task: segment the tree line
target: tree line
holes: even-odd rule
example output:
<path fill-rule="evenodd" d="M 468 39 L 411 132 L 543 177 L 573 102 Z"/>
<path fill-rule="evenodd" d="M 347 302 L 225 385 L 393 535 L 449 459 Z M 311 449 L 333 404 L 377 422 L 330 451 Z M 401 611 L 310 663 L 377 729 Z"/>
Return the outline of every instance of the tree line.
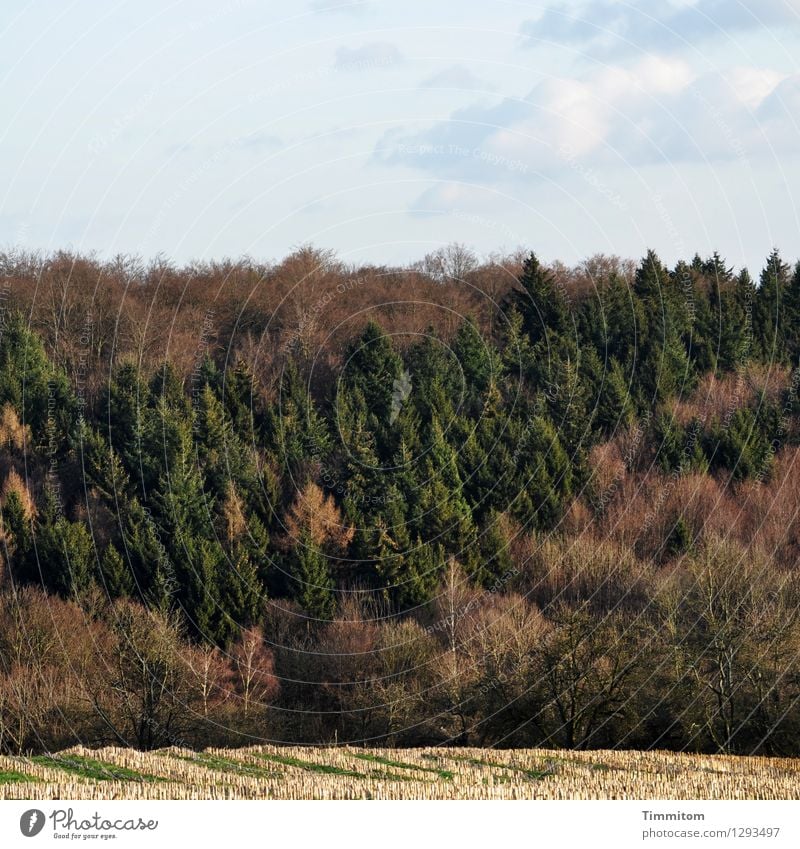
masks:
<path fill-rule="evenodd" d="M 757 282 L 716 255 L 667 268 L 652 251 L 638 265 L 600 256 L 576 269 L 544 264 L 532 253 L 478 264 L 459 250 L 444 251 L 411 269 L 350 269 L 306 248 L 276 268 L 229 264 L 222 269 L 115 269 L 90 259 L 5 255 L 0 360 L 2 579 L 0 747 L 21 751 L 79 740 L 150 747 L 269 740 L 689 748 L 698 750 L 796 752 L 799 691 L 795 532 L 800 499 L 791 482 L 797 443 L 800 272 L 773 250 Z M 123 333 L 126 300 L 139 307 L 148 300 L 178 317 L 188 309 L 194 326 L 162 327 L 158 344 L 146 316 L 139 336 Z"/>

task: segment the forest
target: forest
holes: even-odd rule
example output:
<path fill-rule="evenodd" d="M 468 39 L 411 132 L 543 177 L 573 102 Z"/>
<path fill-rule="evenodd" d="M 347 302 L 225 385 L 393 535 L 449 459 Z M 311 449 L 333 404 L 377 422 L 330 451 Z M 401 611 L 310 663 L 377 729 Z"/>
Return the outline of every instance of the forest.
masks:
<path fill-rule="evenodd" d="M 719 254 L 666 266 L 653 251 L 637 261 L 597 255 L 575 266 L 543 262 L 530 250 L 480 259 L 462 245 L 449 245 L 404 268 L 346 264 L 331 252 L 305 245 L 275 264 L 246 259 L 177 266 L 167 260 L 5 251 L 0 263 L 0 753 L 43 752 L 71 746 L 244 746 L 259 743 L 654 749 L 800 756 L 800 475 L 800 271 L 773 249 L 758 274 L 731 268 Z"/>

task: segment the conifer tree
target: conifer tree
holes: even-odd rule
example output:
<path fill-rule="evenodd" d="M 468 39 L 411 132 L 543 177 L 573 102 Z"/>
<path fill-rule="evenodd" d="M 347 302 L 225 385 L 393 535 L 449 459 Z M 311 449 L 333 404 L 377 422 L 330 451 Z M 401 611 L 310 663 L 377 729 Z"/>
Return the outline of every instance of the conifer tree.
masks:
<path fill-rule="evenodd" d="M 84 524 L 71 522 L 61 515 L 52 522 L 49 517 L 39 524 L 35 537 L 36 553 L 43 585 L 49 590 L 65 598 L 82 596 L 90 587 L 95 571 L 95 553 L 92 539 Z"/>
<path fill-rule="evenodd" d="M 784 318 L 784 342 L 787 356 L 792 367 L 797 368 L 800 363 L 800 260 L 795 265 L 793 272 L 785 293 L 783 314 Z"/>
<path fill-rule="evenodd" d="M 333 590 L 333 582 L 325 555 L 314 541 L 310 534 L 306 531 L 296 543 L 291 560 L 292 581 L 295 598 L 310 617 L 323 621 L 331 619 L 335 609 Z"/>
<path fill-rule="evenodd" d="M 98 583 L 103 587 L 109 598 L 113 599 L 134 596 L 134 586 L 130 569 L 115 546 L 109 543 L 100 558 Z"/>
<path fill-rule="evenodd" d="M 32 537 L 32 513 L 26 505 L 20 492 L 13 489 L 4 494 L 0 515 L 4 543 L 3 547 L 5 556 L 10 557 L 11 574 L 15 582 L 30 582 L 38 579 L 38 569 L 36 565 Z"/>
<path fill-rule="evenodd" d="M 488 341 L 483 339 L 472 319 L 466 318 L 460 326 L 453 343 L 453 352 L 461 369 L 465 386 L 465 394 L 473 401 L 480 399 L 487 390 L 491 381 L 496 380 L 497 365 Z"/>
<path fill-rule="evenodd" d="M 754 328 L 762 359 L 768 362 L 782 362 L 787 354 L 785 335 L 786 315 L 786 306 L 785 302 L 790 281 L 790 267 L 782 261 L 779 250 L 775 249 L 771 253 L 761 274 L 759 288 L 756 295 L 753 311 Z"/>
<path fill-rule="evenodd" d="M 356 392 L 363 398 L 366 410 L 374 418 L 376 427 L 386 427 L 390 421 L 392 410 L 392 396 L 394 381 L 399 378 L 402 370 L 402 360 L 393 348 L 390 338 L 385 335 L 379 325 L 370 321 L 361 336 L 346 350 L 341 380 L 351 391 Z"/>
<path fill-rule="evenodd" d="M 478 569 L 472 577 L 477 582 L 490 587 L 494 581 L 501 580 L 513 572 L 514 567 L 509 548 L 509 541 L 506 535 L 504 517 L 494 509 L 487 514 L 479 532 L 480 563 Z"/>
<path fill-rule="evenodd" d="M 570 329 L 569 306 L 551 271 L 541 264 L 537 256 L 532 252 L 525 261 L 518 281 L 523 291 L 514 293 L 511 302 L 523 317 L 523 327 L 533 344 L 553 336 L 565 335 Z"/>

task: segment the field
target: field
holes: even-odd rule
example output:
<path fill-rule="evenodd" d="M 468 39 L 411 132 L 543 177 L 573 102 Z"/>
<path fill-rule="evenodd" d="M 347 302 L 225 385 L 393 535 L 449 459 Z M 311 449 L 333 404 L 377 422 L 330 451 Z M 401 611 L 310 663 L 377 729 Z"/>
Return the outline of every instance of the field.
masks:
<path fill-rule="evenodd" d="M 539 750 L 288 748 L 261 746 L 244 749 L 210 749 L 200 753 L 174 748 L 145 753 L 119 748 L 92 750 L 79 747 L 50 756 L 0 757 L 0 799 L 640 799 L 800 799 L 800 760 L 616 751 L 572 752 Z"/>

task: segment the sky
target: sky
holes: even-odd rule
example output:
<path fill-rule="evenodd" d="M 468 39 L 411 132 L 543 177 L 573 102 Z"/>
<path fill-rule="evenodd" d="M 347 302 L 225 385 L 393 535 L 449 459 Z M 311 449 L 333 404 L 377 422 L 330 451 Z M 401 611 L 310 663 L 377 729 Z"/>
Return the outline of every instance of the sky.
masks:
<path fill-rule="evenodd" d="M 774 246 L 790 261 L 800 256 L 800 0 L 552 0 L 548 2 L 502 2 L 498 0 L 294 0 L 186 0 L 94 0 L 3 0 L 0 21 L 0 88 L 5 119 L 0 124 L 0 245 L 47 251 L 64 248 L 101 254 L 166 255 L 179 262 L 242 256 L 275 261 L 304 243 L 334 250 L 346 262 L 406 263 L 455 240 L 483 255 L 522 247 L 571 264 L 598 252 L 639 258 L 652 247 L 668 262 L 717 250 L 732 264 L 758 270 Z"/>

